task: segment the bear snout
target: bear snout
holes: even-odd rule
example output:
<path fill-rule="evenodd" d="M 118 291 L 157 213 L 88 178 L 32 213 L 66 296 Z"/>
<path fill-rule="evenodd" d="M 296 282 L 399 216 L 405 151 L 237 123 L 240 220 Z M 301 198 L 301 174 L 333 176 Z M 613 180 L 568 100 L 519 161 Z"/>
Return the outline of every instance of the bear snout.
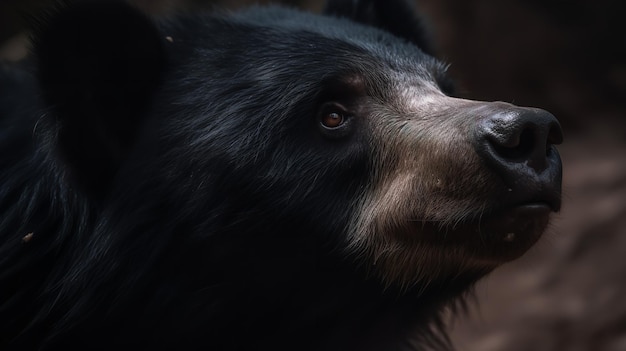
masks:
<path fill-rule="evenodd" d="M 545 203 L 556 212 L 560 207 L 561 178 L 562 168 L 560 157 L 555 146 L 563 142 L 563 135 L 559 122 L 552 114 L 542 109 L 534 108 L 520 107 L 500 102 L 491 102 L 484 105 L 481 109 L 481 119 L 476 128 L 476 152 L 494 173 L 502 179 L 507 187 L 509 205 L 522 205 L 528 203 Z"/>

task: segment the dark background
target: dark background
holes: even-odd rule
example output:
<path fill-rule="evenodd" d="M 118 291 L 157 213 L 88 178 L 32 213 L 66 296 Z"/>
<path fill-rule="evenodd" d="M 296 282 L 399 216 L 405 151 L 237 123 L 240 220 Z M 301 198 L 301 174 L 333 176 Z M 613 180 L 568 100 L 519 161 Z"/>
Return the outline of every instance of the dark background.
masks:
<path fill-rule="evenodd" d="M 459 351 L 522 350 L 608 350 L 626 350 L 626 13 L 622 0 L 463 0 L 417 0 L 417 5 L 424 15 L 440 58 L 451 64 L 450 72 L 460 85 L 462 96 L 482 100 L 499 100 L 547 109 L 557 116 L 565 129 L 566 142 L 559 148 L 564 164 L 564 207 L 540 242 L 524 257 L 502 267 L 479 283 L 467 313 L 450 317 L 449 330 Z M 28 26 L 21 13 L 34 14 L 50 6 L 51 0 L 0 0 L 0 59 L 17 60 L 26 54 Z M 186 9 L 219 7 L 236 8 L 254 1 L 163 0 L 156 1 L 134 0 L 137 5 L 156 15 Z M 290 5 L 317 11 L 324 5 L 319 1 L 288 1 Z"/>

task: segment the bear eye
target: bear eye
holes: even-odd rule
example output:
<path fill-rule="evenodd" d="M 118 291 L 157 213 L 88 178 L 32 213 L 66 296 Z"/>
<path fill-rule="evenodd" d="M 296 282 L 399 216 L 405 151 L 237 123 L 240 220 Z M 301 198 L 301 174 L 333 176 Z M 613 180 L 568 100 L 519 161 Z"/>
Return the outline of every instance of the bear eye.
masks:
<path fill-rule="evenodd" d="M 347 136 L 353 128 L 353 120 L 352 116 L 344 106 L 335 102 L 329 102 L 322 105 L 318 113 L 317 121 L 321 134 L 332 139 L 341 138 Z"/>
<path fill-rule="evenodd" d="M 330 129 L 334 129 L 339 127 L 343 124 L 345 119 L 343 113 L 339 112 L 333 112 L 324 113 L 321 119 L 320 123 L 321 123 L 323 127 Z"/>

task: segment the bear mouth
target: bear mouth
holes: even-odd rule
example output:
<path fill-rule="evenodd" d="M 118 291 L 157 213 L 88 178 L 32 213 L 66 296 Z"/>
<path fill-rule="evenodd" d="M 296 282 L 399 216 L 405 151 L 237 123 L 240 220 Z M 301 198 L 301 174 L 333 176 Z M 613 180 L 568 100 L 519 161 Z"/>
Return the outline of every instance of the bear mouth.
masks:
<path fill-rule="evenodd" d="M 440 249 L 449 252 L 464 252 L 464 256 L 479 265 L 493 267 L 520 257 L 532 247 L 541 237 L 548 226 L 552 214 L 560 210 L 560 199 L 556 199 L 531 201 L 505 206 L 501 206 L 496 210 L 488 211 L 478 218 L 456 225 L 453 230 L 438 228 L 434 225 L 427 230 L 428 226 L 420 225 L 423 240 Z"/>
<path fill-rule="evenodd" d="M 485 259 L 500 262 L 506 262 L 517 258 L 530 249 L 540 238 L 547 228 L 551 214 L 558 211 L 558 206 L 545 202 L 532 202 L 513 206 L 489 216 L 476 225 L 474 231 L 477 236 L 473 238 L 480 241 L 471 246 L 477 248 L 476 252 Z"/>
<path fill-rule="evenodd" d="M 552 214 L 560 211 L 561 205 L 561 196 L 560 187 L 556 187 L 552 184 L 542 186 L 535 184 L 535 189 L 523 189 L 519 188 L 509 193 L 510 197 L 494 206 L 479 219 L 464 225 L 462 244 L 468 246 L 473 257 L 486 263 L 500 264 L 518 258 L 530 249 L 541 237 L 547 228 Z"/>

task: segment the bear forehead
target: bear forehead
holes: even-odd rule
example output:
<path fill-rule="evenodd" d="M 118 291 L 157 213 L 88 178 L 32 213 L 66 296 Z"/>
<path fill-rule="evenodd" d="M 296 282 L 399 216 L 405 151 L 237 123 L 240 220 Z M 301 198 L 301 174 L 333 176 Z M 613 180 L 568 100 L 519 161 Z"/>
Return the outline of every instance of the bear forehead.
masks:
<path fill-rule="evenodd" d="M 232 14 L 227 17 L 215 16 L 199 16 L 179 17 L 170 22 L 164 22 L 162 28 L 165 35 L 180 28 L 182 33 L 189 33 L 189 27 L 197 27 L 194 33 L 212 33 L 187 41 L 194 51 L 199 52 L 206 58 L 208 53 L 218 50 L 225 55 L 238 53 L 245 56 L 246 62 L 271 58 L 273 64 L 288 62 L 292 64 L 291 72 L 302 74 L 297 64 L 315 65 L 316 70 L 325 67 L 329 72 L 357 70 L 363 73 L 381 73 L 374 79 L 391 78 L 398 74 L 390 74 L 391 71 L 417 78 L 412 82 L 423 82 L 445 71 L 446 65 L 431 56 L 426 54 L 416 46 L 387 32 L 374 27 L 360 24 L 344 18 L 322 16 L 281 7 L 254 7 Z"/>

